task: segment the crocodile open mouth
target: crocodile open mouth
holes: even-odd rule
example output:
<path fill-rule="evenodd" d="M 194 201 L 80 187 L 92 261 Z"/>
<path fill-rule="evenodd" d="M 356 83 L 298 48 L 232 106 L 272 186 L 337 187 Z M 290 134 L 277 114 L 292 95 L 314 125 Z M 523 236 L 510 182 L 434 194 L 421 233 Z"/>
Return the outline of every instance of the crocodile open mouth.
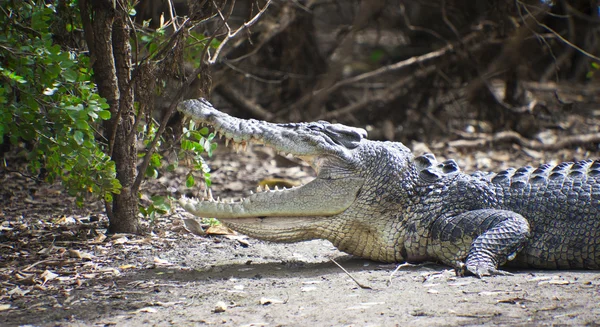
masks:
<path fill-rule="evenodd" d="M 317 178 L 304 185 L 290 188 L 268 187 L 258 187 L 256 192 L 252 192 L 249 196 L 242 198 L 238 201 L 231 200 L 227 201 L 213 196 L 212 191 L 206 190 L 203 197 L 199 199 L 181 198 L 180 203 L 184 209 L 199 217 L 216 218 L 224 222 L 253 223 L 262 222 L 270 218 L 286 218 L 281 223 L 286 225 L 311 221 L 311 218 L 324 217 L 339 214 L 348 208 L 355 200 L 362 182 L 357 179 L 349 178 L 340 179 L 324 178 L 320 174 L 322 166 L 327 164 L 327 158 L 315 156 L 296 156 L 292 153 L 287 153 L 280 151 L 281 155 L 291 155 L 309 164 L 317 173 Z M 230 146 L 237 152 L 244 150 L 252 143 L 261 144 L 279 150 L 258 137 L 248 137 L 248 140 L 237 140 L 226 132 L 216 129 L 216 134 L 225 137 L 225 146 Z"/>
<path fill-rule="evenodd" d="M 319 237 L 322 230 L 329 228 L 331 217 L 342 213 L 354 203 L 358 196 L 364 180 L 349 172 L 354 159 L 350 151 L 358 146 L 366 136 L 365 130 L 325 122 L 277 124 L 250 119 L 239 119 L 217 110 L 206 99 L 184 100 L 178 105 L 178 109 L 197 123 L 212 127 L 217 135 L 225 138 L 225 144 L 238 151 L 245 149 L 251 144 L 261 144 L 273 149 L 277 153 L 289 154 L 308 163 L 317 173 L 316 178 L 303 186 L 284 189 L 265 189 L 236 201 L 224 201 L 217 199 L 208 190 L 202 199 L 191 199 L 182 197 L 179 202 L 184 209 L 198 217 L 217 218 L 232 229 L 250 236 L 266 240 L 291 242 Z"/>

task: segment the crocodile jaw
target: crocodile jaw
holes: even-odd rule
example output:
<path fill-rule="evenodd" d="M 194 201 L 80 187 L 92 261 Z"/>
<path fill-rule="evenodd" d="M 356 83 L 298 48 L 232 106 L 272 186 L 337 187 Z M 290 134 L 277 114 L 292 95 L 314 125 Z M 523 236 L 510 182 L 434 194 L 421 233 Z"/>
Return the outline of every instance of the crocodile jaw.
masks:
<path fill-rule="evenodd" d="M 201 201 L 184 197 L 179 200 L 180 205 L 187 211 L 199 217 L 213 217 L 219 219 L 226 219 L 278 217 L 287 217 L 330 216 L 338 214 L 347 209 L 355 200 L 362 184 L 362 180 L 349 178 L 341 180 L 326 180 L 318 178 L 303 186 L 286 189 L 257 193 L 233 203 L 228 203 L 211 199 Z"/>

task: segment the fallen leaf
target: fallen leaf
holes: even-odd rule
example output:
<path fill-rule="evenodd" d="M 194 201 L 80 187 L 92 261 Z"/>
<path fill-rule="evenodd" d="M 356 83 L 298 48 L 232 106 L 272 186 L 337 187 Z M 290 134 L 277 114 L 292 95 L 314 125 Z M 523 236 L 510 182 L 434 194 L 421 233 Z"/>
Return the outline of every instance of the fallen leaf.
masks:
<path fill-rule="evenodd" d="M 229 235 L 224 235 L 224 237 L 225 237 L 232 240 L 236 240 L 238 243 L 244 247 L 248 247 L 249 245 L 248 236 L 239 234 L 233 234 Z"/>
<path fill-rule="evenodd" d="M 154 260 L 153 259 L 155 265 L 160 266 L 170 266 L 174 265 L 166 260 L 155 257 Z"/>
<path fill-rule="evenodd" d="M 55 222 L 58 224 L 65 225 L 69 225 L 76 224 L 77 222 L 73 217 L 69 217 L 63 216 L 57 221 Z"/>
<path fill-rule="evenodd" d="M 9 304 L 0 304 L 0 311 L 5 311 L 10 309 L 11 307 L 11 305 Z"/>
<path fill-rule="evenodd" d="M 304 286 L 306 287 L 302 287 L 301 290 L 303 292 L 308 292 L 313 291 L 317 289 L 317 287 L 313 286 Z"/>
<path fill-rule="evenodd" d="M 103 234 L 99 234 L 89 243 L 92 244 L 101 244 L 107 237 L 107 236 Z"/>
<path fill-rule="evenodd" d="M 15 296 L 23 296 L 30 292 L 29 290 L 24 290 L 19 288 L 21 287 L 17 286 L 16 287 L 9 291 L 8 290 L 8 295 Z"/>
<path fill-rule="evenodd" d="M 206 230 L 206 234 L 209 235 L 227 235 L 235 233 L 230 229 L 223 225 L 218 225 L 216 226 L 211 226 Z"/>
<path fill-rule="evenodd" d="M 92 260 L 94 256 L 92 254 L 79 251 L 79 250 L 70 249 L 68 252 L 70 257 L 75 258 L 88 260 Z"/>
<path fill-rule="evenodd" d="M 214 313 L 218 313 L 225 312 L 227 309 L 227 305 L 225 302 L 221 301 L 220 301 L 216 303 L 213 311 Z"/>
<path fill-rule="evenodd" d="M 50 245 L 52 246 L 50 246 L 46 248 L 44 248 L 38 251 L 37 254 L 44 255 L 50 254 L 51 252 L 54 248 L 54 246 Z"/>
<path fill-rule="evenodd" d="M 46 270 L 40 276 L 43 280 L 43 284 L 58 277 L 58 274 L 53 273 L 52 271 Z"/>
<path fill-rule="evenodd" d="M 566 280 L 561 280 L 555 279 L 557 280 L 552 280 L 548 281 L 549 284 L 558 285 L 566 285 L 570 284 L 570 281 Z"/>
<path fill-rule="evenodd" d="M 194 219 L 190 218 L 184 218 L 186 219 L 182 219 L 186 230 L 191 233 L 198 236 L 203 236 L 206 234 L 205 232 L 198 221 Z"/>
<path fill-rule="evenodd" d="M 530 282 L 542 281 L 546 281 L 551 279 L 551 277 L 547 276 L 537 276 L 539 277 L 534 277 L 530 279 L 526 280 Z"/>
<path fill-rule="evenodd" d="M 15 275 L 16 279 L 17 277 L 17 281 L 19 284 L 26 285 L 35 285 L 36 283 L 34 274 L 29 274 L 21 272 L 20 272 Z"/>
<path fill-rule="evenodd" d="M 285 302 L 282 300 L 273 298 L 269 298 L 261 297 L 259 301 L 260 304 L 263 305 L 278 304 L 282 304 Z"/>
<path fill-rule="evenodd" d="M 150 307 L 144 307 L 146 308 L 142 308 L 134 312 L 138 313 L 142 312 L 149 313 L 156 313 L 158 310 L 156 308 Z"/>
<path fill-rule="evenodd" d="M 123 270 L 132 269 L 136 268 L 135 265 L 130 264 L 127 264 L 119 266 L 119 269 Z"/>
<path fill-rule="evenodd" d="M 128 242 L 130 240 L 125 236 L 121 236 L 123 237 L 120 237 L 112 241 L 113 244 L 124 244 Z"/>
<path fill-rule="evenodd" d="M 109 267 L 101 270 L 100 272 L 104 273 L 113 274 L 115 276 L 121 275 L 120 274 L 119 270 L 111 267 Z M 125 266 L 127 266 L 126 264 Z"/>

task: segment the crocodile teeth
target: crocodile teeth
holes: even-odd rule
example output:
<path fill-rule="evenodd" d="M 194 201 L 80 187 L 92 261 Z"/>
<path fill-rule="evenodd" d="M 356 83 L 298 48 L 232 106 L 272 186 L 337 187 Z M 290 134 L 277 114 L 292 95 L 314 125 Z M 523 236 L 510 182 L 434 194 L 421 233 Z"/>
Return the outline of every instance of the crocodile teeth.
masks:
<path fill-rule="evenodd" d="M 208 198 L 208 194 L 207 189 L 204 189 L 204 194 L 202 200 L 204 200 Z"/>
<path fill-rule="evenodd" d="M 269 184 L 265 185 L 265 191 L 270 191 L 270 189 L 268 185 Z"/>
<path fill-rule="evenodd" d="M 262 186 L 260 185 L 258 185 L 256 189 L 257 192 L 262 192 L 263 190 Z"/>
<path fill-rule="evenodd" d="M 275 185 L 274 189 L 275 191 L 279 191 L 279 189 L 277 185 Z"/>
<path fill-rule="evenodd" d="M 214 201 L 213 195 L 211 189 L 208 189 L 208 198 L 210 201 Z"/>
<path fill-rule="evenodd" d="M 225 141 L 225 146 L 228 147 L 230 141 L 231 140 L 227 138 Z"/>

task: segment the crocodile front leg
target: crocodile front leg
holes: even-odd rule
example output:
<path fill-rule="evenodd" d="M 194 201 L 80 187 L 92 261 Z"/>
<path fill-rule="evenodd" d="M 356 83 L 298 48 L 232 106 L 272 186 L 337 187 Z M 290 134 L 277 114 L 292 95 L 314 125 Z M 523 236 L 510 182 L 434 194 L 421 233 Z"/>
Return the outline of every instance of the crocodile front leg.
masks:
<path fill-rule="evenodd" d="M 497 268 L 508 260 L 512 260 L 525 245 L 530 235 L 530 229 L 527 220 L 521 215 L 511 211 L 487 209 L 469 211 L 455 216 L 439 218 L 431 225 L 429 243 L 427 249 L 429 255 L 456 268 L 457 274 L 463 275 L 466 271 L 480 277 L 485 275 L 505 274 Z"/>

